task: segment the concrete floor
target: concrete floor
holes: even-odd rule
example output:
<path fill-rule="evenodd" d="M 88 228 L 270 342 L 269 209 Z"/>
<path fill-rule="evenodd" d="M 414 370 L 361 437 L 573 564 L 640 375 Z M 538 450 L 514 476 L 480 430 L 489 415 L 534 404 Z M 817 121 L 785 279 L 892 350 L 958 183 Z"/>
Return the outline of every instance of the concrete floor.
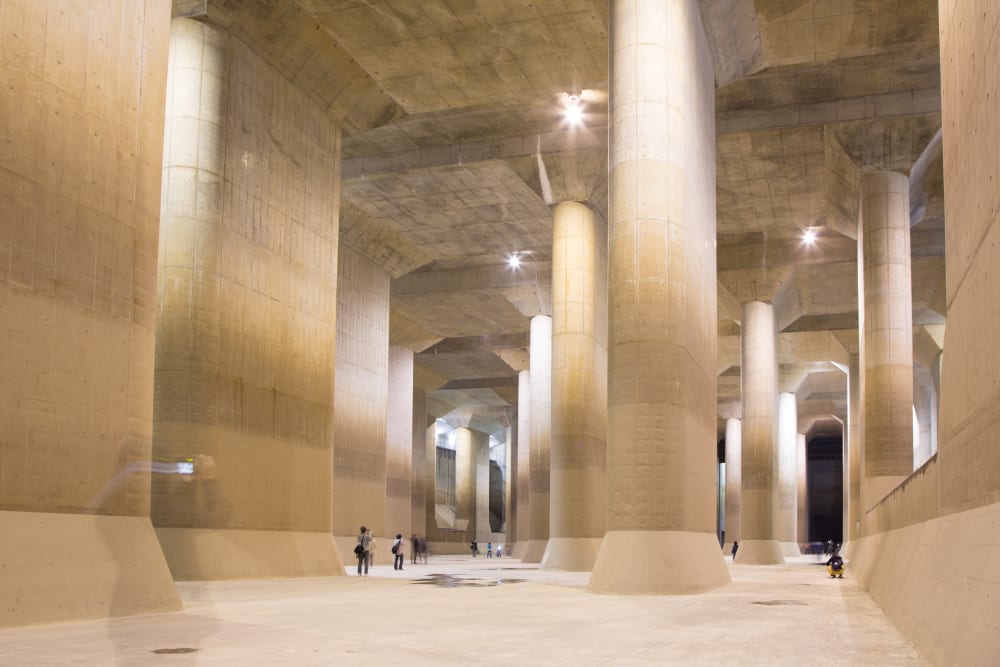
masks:
<path fill-rule="evenodd" d="M 398 665 L 741 665 L 926 665 L 874 602 L 850 577 L 833 581 L 812 556 L 779 566 L 730 566 L 733 584 L 703 595 L 679 597 L 626 597 L 593 595 L 584 590 L 589 574 L 544 572 L 513 559 L 438 557 L 426 565 L 406 565 L 402 572 L 394 572 L 390 565 L 376 565 L 367 578 L 349 577 L 177 584 L 187 608 L 180 613 L 42 626 L 0 631 L 0 665 L 331 665 L 335 664 Z M 157 649 L 196 649 L 187 653 L 155 654 Z M 432 574 L 449 575 L 429 582 Z"/>

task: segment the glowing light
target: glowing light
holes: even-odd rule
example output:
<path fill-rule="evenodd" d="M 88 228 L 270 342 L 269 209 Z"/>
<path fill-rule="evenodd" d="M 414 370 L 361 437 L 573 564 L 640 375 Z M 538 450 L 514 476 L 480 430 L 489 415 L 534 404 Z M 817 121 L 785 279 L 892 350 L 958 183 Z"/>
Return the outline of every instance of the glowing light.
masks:
<path fill-rule="evenodd" d="M 816 230 L 812 228 L 805 228 L 803 235 L 803 242 L 809 245 L 811 245 L 815 243 L 817 235 Z"/>
<path fill-rule="evenodd" d="M 582 125 L 583 121 L 583 108 L 580 91 L 571 91 L 567 93 L 567 101 L 563 112 L 566 123 L 572 127 L 576 127 Z"/>
<path fill-rule="evenodd" d="M 508 260 L 509 267 L 515 269 L 520 266 L 520 256 L 516 253 L 512 253 Z"/>

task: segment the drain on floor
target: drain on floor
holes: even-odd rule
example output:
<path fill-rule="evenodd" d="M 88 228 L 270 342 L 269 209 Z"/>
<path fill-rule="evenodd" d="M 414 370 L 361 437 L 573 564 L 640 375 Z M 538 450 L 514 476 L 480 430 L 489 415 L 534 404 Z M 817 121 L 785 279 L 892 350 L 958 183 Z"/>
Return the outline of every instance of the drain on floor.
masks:
<path fill-rule="evenodd" d="M 751 603 L 754 604 L 768 606 L 797 605 L 805 605 L 806 603 L 796 600 L 768 600 L 766 601 L 755 601 Z"/>
<path fill-rule="evenodd" d="M 430 574 L 421 579 L 411 581 L 411 583 L 429 585 L 446 588 L 465 587 L 485 587 L 524 582 L 525 579 L 504 578 L 500 579 L 486 579 L 462 578 L 446 574 Z"/>
<path fill-rule="evenodd" d="M 199 650 L 198 648 L 182 647 L 177 648 L 163 648 L 150 651 L 155 654 L 176 654 L 191 653 L 195 652 Z"/>

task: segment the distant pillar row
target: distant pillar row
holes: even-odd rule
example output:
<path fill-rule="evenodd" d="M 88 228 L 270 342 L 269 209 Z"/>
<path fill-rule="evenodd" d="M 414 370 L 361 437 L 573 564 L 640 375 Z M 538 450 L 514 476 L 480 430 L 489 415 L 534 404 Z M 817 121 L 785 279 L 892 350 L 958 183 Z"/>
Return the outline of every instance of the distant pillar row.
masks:
<path fill-rule="evenodd" d="M 741 542 L 738 557 L 742 564 L 769 564 L 780 563 L 784 560 L 778 539 L 777 512 L 778 504 L 777 417 L 778 372 L 777 363 L 777 333 L 773 305 L 757 301 L 744 304 L 741 340 L 741 387 L 743 412 L 742 435 L 742 509 Z"/>
<path fill-rule="evenodd" d="M 552 361 L 550 531 L 548 546 L 542 559 L 542 568 L 584 571 L 592 570 L 604 535 L 606 506 L 607 370 L 607 225 L 587 206 L 574 202 L 563 202 L 554 211 L 552 286 Z"/>
<path fill-rule="evenodd" d="M 552 345 L 552 317 L 535 315 L 530 324 L 529 358 L 530 370 L 530 519 L 528 544 L 521 557 L 523 563 L 540 563 L 549 537 L 550 447 Z"/>
<path fill-rule="evenodd" d="M 909 181 L 906 175 L 893 172 L 880 172 L 865 176 L 861 185 L 862 224 L 858 237 L 862 268 L 860 303 L 861 399 L 864 406 L 864 476 L 861 489 L 863 508 L 867 510 L 876 504 L 911 473 L 913 468 L 913 411 L 912 307 L 909 223 Z"/>
<path fill-rule="evenodd" d="M 697 0 L 611 0 L 611 69 L 609 179 L 608 496 L 607 531 L 588 586 L 596 592 L 635 594 L 693 593 L 722 585 L 730 581 L 716 538 L 716 376 L 715 129 L 714 122 L 714 71 Z"/>
<path fill-rule="evenodd" d="M 778 538 L 784 557 L 800 555 L 797 544 L 798 520 L 798 502 L 797 405 L 795 393 L 783 392 L 778 395 L 778 504 L 776 524 Z"/>
<path fill-rule="evenodd" d="M 725 530 L 726 553 L 730 553 L 732 542 L 740 540 L 741 506 L 742 489 L 741 484 L 741 461 L 742 457 L 741 450 L 741 420 L 736 418 L 728 418 L 726 422 L 725 443 Z"/>

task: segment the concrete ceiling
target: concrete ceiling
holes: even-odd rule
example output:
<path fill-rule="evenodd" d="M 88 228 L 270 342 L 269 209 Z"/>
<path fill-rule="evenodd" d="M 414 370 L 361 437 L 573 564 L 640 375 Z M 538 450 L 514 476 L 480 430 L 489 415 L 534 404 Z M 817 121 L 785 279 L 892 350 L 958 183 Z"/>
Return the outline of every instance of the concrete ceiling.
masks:
<path fill-rule="evenodd" d="M 524 365 L 529 318 L 551 310 L 551 204 L 566 199 L 586 201 L 603 214 L 607 207 L 608 2 L 594 0 L 176 0 L 174 10 L 225 25 L 345 126 L 341 241 L 384 267 L 392 275 L 392 341 L 415 349 L 417 369 L 435 415 L 497 427 L 516 400 L 516 374 Z M 699 0 L 716 71 L 720 415 L 739 407 L 739 304 L 755 298 L 775 302 L 779 323 L 782 385 L 799 390 L 801 427 L 825 434 L 838 429 L 847 403 L 842 365 L 857 348 L 857 192 L 862 174 L 882 168 L 912 172 L 914 323 L 928 359 L 945 318 L 937 0 Z M 560 112 L 569 91 L 581 91 L 587 127 L 566 128 Z M 519 273 L 507 269 L 505 258 L 517 250 L 528 260 Z M 819 230 L 818 243 L 808 248 L 799 241 L 805 226 Z"/>

